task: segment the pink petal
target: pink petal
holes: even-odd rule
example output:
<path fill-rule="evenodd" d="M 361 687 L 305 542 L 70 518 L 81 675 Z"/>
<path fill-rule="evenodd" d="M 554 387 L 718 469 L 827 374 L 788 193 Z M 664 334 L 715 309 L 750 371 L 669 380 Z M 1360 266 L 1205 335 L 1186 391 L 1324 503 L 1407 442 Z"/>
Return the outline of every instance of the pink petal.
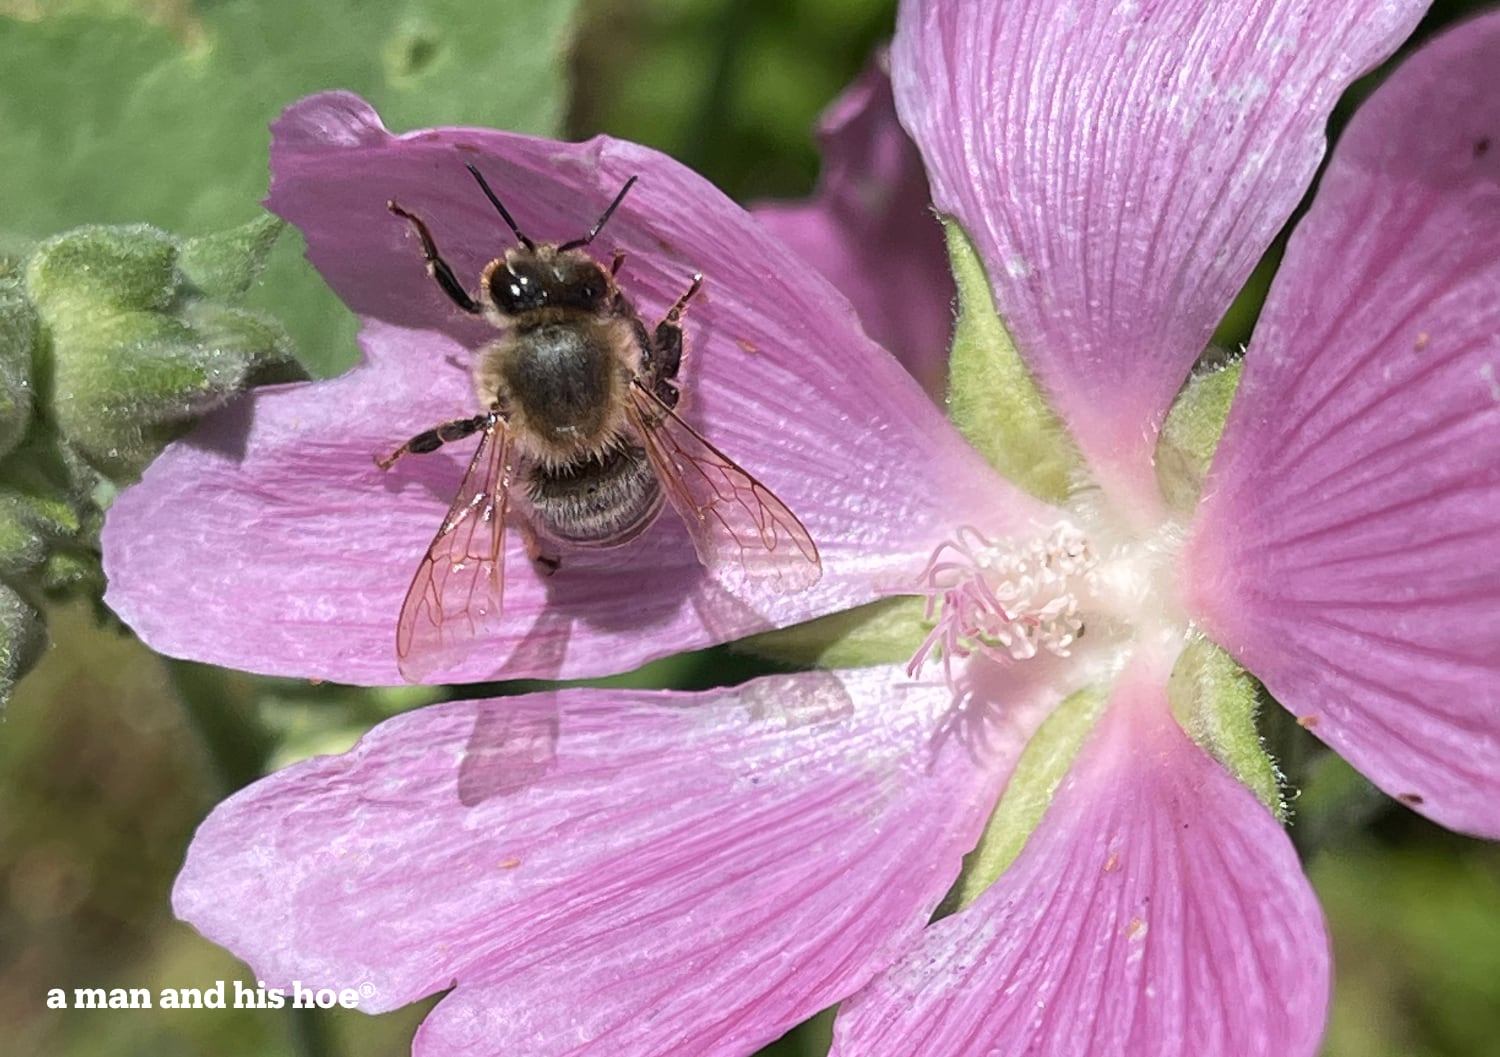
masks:
<path fill-rule="evenodd" d="M 304 100 L 277 122 L 271 205 L 305 230 L 310 254 L 334 287 L 366 317 L 366 365 L 339 380 L 264 394 L 173 447 L 113 507 L 103 536 L 110 605 L 160 652 L 258 671 L 369 684 L 395 682 L 394 626 L 407 585 L 454 495 L 473 440 L 378 473 L 372 461 L 424 428 L 475 412 L 466 348 L 484 339 L 427 277 L 408 226 L 385 210 L 388 196 L 423 214 L 459 275 L 470 277 L 511 239 L 461 164 L 474 157 L 519 222 L 540 238 L 577 235 L 632 173 L 643 178 L 606 229 L 608 245 L 629 251 L 622 279 L 654 319 L 681 293 L 694 266 L 707 273 L 704 291 L 688 310 L 687 419 L 778 494 L 804 522 L 821 549 L 824 574 L 816 589 L 780 596 L 728 589 L 698 565 L 681 521 L 669 514 L 639 541 L 618 550 L 566 552 L 562 571 L 547 579 L 526 562 L 518 532 L 510 532 L 503 623 L 485 631 L 446 682 L 513 676 L 574 677 L 623 670 L 652 658 L 792 623 L 908 588 L 954 519 L 1022 527 L 1047 511 L 1001 483 L 946 422 L 896 362 L 861 334 L 847 302 L 750 218 L 701 179 L 654 151 L 608 140 L 570 146 L 492 130 L 444 130 L 391 137 L 362 100 L 337 92 Z"/>
<path fill-rule="evenodd" d="M 1335 101 L 1354 77 L 1387 56 L 1411 32 L 1427 3 L 1395 0 L 1161 0 L 1145 3 L 950 3 L 922 0 L 902 5 L 892 60 L 898 111 L 925 156 L 936 206 L 959 220 L 987 264 L 998 305 L 1019 345 L 1107 488 L 1147 503 L 1156 495 L 1151 458 L 1164 412 L 1234 296 L 1308 184 L 1325 149 L 1324 125 Z"/>
<path fill-rule="evenodd" d="M 823 115 L 818 135 L 826 159 L 816 195 L 807 203 L 764 203 L 750 206 L 754 216 L 835 284 L 852 302 L 868 334 L 896 355 L 931 394 L 942 396 L 946 386 L 947 352 L 953 324 L 954 287 L 941 228 L 932 213 L 930 195 L 920 155 L 897 121 L 886 56 L 881 54 Z"/>
<path fill-rule="evenodd" d="M 1416 54 L 1359 111 L 1340 142 L 1311 211 L 1294 236 L 1247 358 L 1242 384 L 1212 471 L 1189 551 L 1194 588 L 1189 601 L 1212 635 L 1264 681 L 1273 694 L 1382 788 L 1451 828 L 1500 837 L 1500 463 L 1500 96 L 1493 73 L 1500 56 L 1500 17 L 1491 16 L 1463 25 Z"/>
<path fill-rule="evenodd" d="M 910 953 L 842 1007 L 833 1055 L 914 1054 L 931 1057 L 1025 1054 L 1049 1057 L 1312 1057 L 1324 1023 L 1329 989 L 1329 950 L 1320 911 L 1285 833 L 1252 795 L 1188 740 L 1174 722 L 1165 702 L 1165 670 L 1149 674 L 1137 666 L 1123 678 L 1106 713 L 1019 857 L 997 883 L 966 909 L 933 925 Z"/>
<path fill-rule="evenodd" d="M 345 756 L 313 759 L 262 781 L 218 806 L 196 836 L 174 895 L 178 914 L 243 958 L 268 985 L 355 988 L 366 1011 L 382 1011 L 456 985 L 425 1021 L 416 1054 L 641 1055 L 671 1052 L 742 1057 L 796 1022 L 854 990 L 916 938 L 982 826 L 997 789 L 991 769 L 976 763 L 956 741 L 934 744 L 935 726 L 950 702 L 945 690 L 891 685 L 891 670 L 776 677 L 710 695 L 575 691 L 435 706 L 388 720 Z"/>

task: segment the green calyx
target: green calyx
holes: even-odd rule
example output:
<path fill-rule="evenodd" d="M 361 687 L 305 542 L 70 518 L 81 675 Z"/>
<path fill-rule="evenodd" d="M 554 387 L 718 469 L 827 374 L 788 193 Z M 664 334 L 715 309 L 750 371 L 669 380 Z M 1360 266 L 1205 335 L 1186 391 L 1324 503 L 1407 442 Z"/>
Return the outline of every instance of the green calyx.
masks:
<path fill-rule="evenodd" d="M 1261 699 L 1260 684 L 1218 645 L 1203 637 L 1192 639 L 1179 656 L 1168 681 L 1168 700 L 1176 720 L 1192 740 L 1217 760 L 1250 790 L 1284 823 L 1288 817 L 1288 808 L 1281 794 L 1281 776 L 1266 751 L 1256 721 Z"/>
<path fill-rule="evenodd" d="M 735 644 L 737 649 L 787 665 L 829 668 L 852 668 L 910 661 L 928 632 L 924 624 L 925 600 L 914 595 L 890 598 L 788 627 L 751 636 Z"/>
<path fill-rule="evenodd" d="M 283 221 L 267 214 L 243 226 L 183 240 L 179 245 L 177 265 L 181 277 L 198 298 L 229 302 L 236 302 L 247 294 L 260 276 L 270 252 L 285 226 Z"/>
<path fill-rule="evenodd" d="M 1204 357 L 1174 402 L 1163 425 L 1156 450 L 1156 471 L 1159 486 L 1169 506 L 1175 513 L 1189 515 L 1196 505 L 1215 450 L 1221 436 L 1240 378 L 1242 360 L 1224 353 L 1212 352 Z"/>
<path fill-rule="evenodd" d="M 1073 693 L 1052 711 L 1026 746 L 974 850 L 966 858 L 958 881 L 945 900 L 940 912 L 951 913 L 970 905 L 1010 867 L 1042 820 L 1057 791 L 1109 701 L 1109 686 L 1092 686 Z M 1190 737 L 1252 791 L 1284 823 L 1288 813 L 1281 795 L 1280 775 L 1265 750 L 1255 725 L 1260 699 L 1259 684 L 1218 646 L 1201 636 L 1190 642 L 1180 655 L 1169 679 L 1167 691 L 1174 718 Z"/>
<path fill-rule="evenodd" d="M 1005 477 L 1044 501 L 1061 502 L 1068 496 L 1083 464 L 1064 425 L 1050 407 L 1016 347 L 995 306 L 988 275 L 975 247 L 955 221 L 947 219 L 944 224 L 960 307 L 950 360 L 949 416 L 968 441 Z"/>
<path fill-rule="evenodd" d="M 287 337 L 275 322 L 233 304 L 250 288 L 281 225 L 268 217 L 230 232 L 184 241 L 145 226 L 79 228 L 38 245 L 26 266 L 25 286 L 40 322 L 50 412 L 62 436 L 92 463 L 112 476 L 133 476 L 193 418 L 222 405 L 255 382 L 300 377 Z"/>
<path fill-rule="evenodd" d="M 965 859 L 959 880 L 945 901 L 942 911 L 951 912 L 967 907 L 995 882 L 1020 853 L 1031 833 L 1036 829 L 1086 739 L 1102 715 L 1109 696 L 1103 688 L 1087 688 L 1073 693 L 1054 709 L 1027 744 L 974 850 Z"/>

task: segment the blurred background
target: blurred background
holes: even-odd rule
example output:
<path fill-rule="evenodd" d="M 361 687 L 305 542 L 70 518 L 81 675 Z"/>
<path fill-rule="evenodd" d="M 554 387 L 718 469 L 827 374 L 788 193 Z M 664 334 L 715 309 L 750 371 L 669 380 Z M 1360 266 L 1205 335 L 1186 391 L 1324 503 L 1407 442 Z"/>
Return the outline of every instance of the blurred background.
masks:
<path fill-rule="evenodd" d="M 741 201 L 809 195 L 820 165 L 812 133 L 819 113 L 892 31 L 894 0 L 278 0 L 0 0 L 0 255 L 21 255 L 31 241 L 83 223 L 148 222 L 180 234 L 201 234 L 253 220 L 266 186 L 267 123 L 287 104 L 317 89 L 343 87 L 365 94 L 395 130 L 443 124 L 489 125 L 580 139 L 602 131 L 658 147 L 701 171 Z M 435 699 L 431 689 L 373 691 L 254 678 L 155 657 L 86 599 L 60 600 L 48 614 L 52 648 L 17 691 L 0 724 L 0 1049 L 10 1055 L 251 1055 L 281 1057 L 401 1056 L 430 1002 L 382 1016 L 245 1010 L 47 1011 L 48 988 L 196 986 L 251 976 L 241 964 L 171 917 L 168 892 L 194 827 L 218 799 L 261 774 L 308 754 L 341 750 L 381 717 Z M 1329 1057 L 1500 1055 L 1500 847 L 1453 836 L 1392 804 L 1271 709 L 1267 734 L 1296 791 L 1296 838 L 1331 921 L 1338 968 Z M 310 372 L 330 376 L 355 360 L 355 322 L 302 260 L 299 236 L 285 233 L 251 302 L 285 321 Z M 764 669 L 724 649 L 658 663 L 615 682 L 685 688 L 735 682 Z M 1220 333 L 1228 344 L 1245 340 L 1280 250 L 1273 249 Z M 812 1057 L 826 1048 L 827 1018 L 819 1018 L 765 1052 Z M 1418 39 L 1482 4 L 1437 3 Z M 1353 89 L 1334 127 L 1379 76 L 1379 72 Z"/>

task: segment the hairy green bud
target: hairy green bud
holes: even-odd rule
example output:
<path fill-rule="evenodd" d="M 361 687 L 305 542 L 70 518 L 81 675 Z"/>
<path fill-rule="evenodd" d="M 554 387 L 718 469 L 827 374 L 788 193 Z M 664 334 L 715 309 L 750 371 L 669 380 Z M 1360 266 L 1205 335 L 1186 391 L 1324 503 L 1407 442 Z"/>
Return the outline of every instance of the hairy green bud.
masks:
<path fill-rule="evenodd" d="M 146 226 L 80 228 L 40 243 L 26 266 L 26 283 L 46 339 L 50 372 L 48 392 L 53 417 L 64 438 L 93 464 L 114 476 L 132 476 L 194 418 L 216 408 L 256 382 L 302 377 L 285 332 L 273 320 L 223 302 L 239 299 L 252 284 L 281 225 L 273 220 L 260 220 L 230 232 L 182 241 Z"/>
<path fill-rule="evenodd" d="M 23 439 L 32 421 L 33 407 L 32 375 L 38 340 L 39 323 L 36 314 L 18 281 L 0 279 L 0 456 L 10 453 Z"/>

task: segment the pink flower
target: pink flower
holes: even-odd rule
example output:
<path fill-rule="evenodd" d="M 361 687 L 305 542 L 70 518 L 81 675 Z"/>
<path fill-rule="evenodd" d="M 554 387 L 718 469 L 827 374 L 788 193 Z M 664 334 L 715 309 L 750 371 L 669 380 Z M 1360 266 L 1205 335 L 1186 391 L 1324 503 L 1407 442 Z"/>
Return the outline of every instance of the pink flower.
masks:
<path fill-rule="evenodd" d="M 1500 15 L 1469 23 L 1417 53 L 1363 106 L 1341 140 L 1269 297 L 1199 503 L 1155 463 L 1166 412 L 1224 309 L 1313 176 L 1334 98 L 1410 33 L 1424 5 L 1380 1 L 984 5 L 928 0 L 904 5 L 891 63 L 899 112 L 926 157 L 935 204 L 971 238 L 1015 343 L 1077 446 L 1058 474 L 1019 464 L 1032 496 L 985 467 L 857 325 L 842 301 L 743 214 L 665 158 L 609 140 L 577 147 L 472 129 L 390 136 L 346 94 L 304 100 L 277 124 L 272 206 L 304 227 L 315 262 L 366 321 L 367 364 L 337 382 L 273 392 L 172 450 L 113 509 L 105 540 L 113 604 L 158 648 L 267 671 L 381 682 L 394 676 L 388 633 L 409 565 L 452 492 L 459 462 L 431 455 L 383 482 L 360 458 L 466 405 L 461 348 L 484 336 L 459 329 L 382 210 L 387 196 L 424 211 L 463 277 L 495 253 L 492 219 L 453 170 L 453 157 L 478 158 L 496 187 L 526 187 L 526 229 L 566 238 L 634 172 L 642 183 L 610 234 L 630 253 L 625 280 L 649 311 L 670 303 L 694 267 L 709 274 L 711 297 L 690 316 L 697 423 L 783 495 L 824 548 L 824 580 L 756 611 L 697 569 L 682 531 L 666 519 L 641 542 L 550 586 L 512 553 L 508 624 L 463 672 L 588 673 L 893 593 L 929 593 L 934 616 L 917 679 L 894 667 L 777 677 L 703 695 L 574 690 L 432 707 L 381 724 L 349 754 L 292 766 L 221 804 L 197 836 L 175 893 L 179 914 L 250 962 L 267 984 L 355 988 L 374 1011 L 452 987 L 418 1034 L 419 1054 L 743 1054 L 839 999 L 835 1054 L 1312 1055 L 1325 1019 L 1330 965 L 1321 913 L 1280 824 L 1245 714 L 1246 685 L 1216 642 L 1378 785 L 1444 825 L 1489 837 L 1500 832 L 1500 472 L 1500 96 L 1489 73 L 1500 54 Z M 969 408 L 976 443 L 1034 429 Z M 965 325 L 995 324 L 968 288 Z M 957 390 L 986 380 L 954 369 Z"/>

